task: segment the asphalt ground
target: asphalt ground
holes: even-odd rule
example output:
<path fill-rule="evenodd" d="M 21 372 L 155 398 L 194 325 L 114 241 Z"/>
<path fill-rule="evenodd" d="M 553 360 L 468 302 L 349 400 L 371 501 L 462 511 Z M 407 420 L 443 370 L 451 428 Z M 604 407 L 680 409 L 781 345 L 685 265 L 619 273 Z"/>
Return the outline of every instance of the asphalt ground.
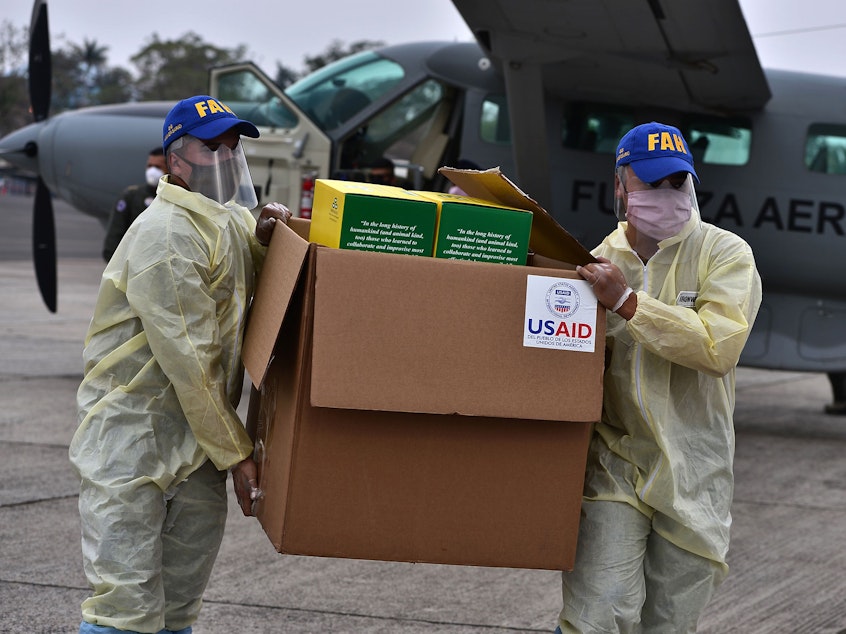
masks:
<path fill-rule="evenodd" d="M 75 392 L 82 375 L 81 349 L 103 265 L 99 253 L 104 231 L 98 222 L 57 201 L 56 212 L 59 260 L 58 312 L 49 314 L 37 293 L 30 256 L 31 196 L 0 195 L 0 446 L 0 633 L 76 632 L 80 618 L 79 603 L 89 594 L 81 566 L 76 480 L 66 457 L 75 424 Z M 822 407 L 832 399 L 825 375 L 738 369 L 736 419 L 737 439 L 733 537 L 729 560 L 731 572 L 701 620 L 699 632 L 709 634 L 846 633 L 846 417 L 825 416 Z M 230 513 L 225 537 L 195 634 L 221 634 L 230 632 L 285 633 L 335 632 L 420 634 L 443 633 L 551 632 L 560 606 L 560 573 L 548 571 L 396 563 L 278 555 L 254 518 L 244 518 L 235 505 L 230 483 Z"/>

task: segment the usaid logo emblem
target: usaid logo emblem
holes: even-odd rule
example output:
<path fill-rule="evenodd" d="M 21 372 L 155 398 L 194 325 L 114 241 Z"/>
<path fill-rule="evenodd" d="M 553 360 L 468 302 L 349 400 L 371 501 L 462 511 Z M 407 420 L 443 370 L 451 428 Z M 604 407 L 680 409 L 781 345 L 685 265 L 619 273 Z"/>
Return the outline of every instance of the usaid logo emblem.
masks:
<path fill-rule="evenodd" d="M 545 303 L 548 310 L 552 315 L 559 319 L 569 319 L 577 313 L 580 305 L 580 296 L 578 291 L 575 286 L 563 281 L 559 281 L 552 285 L 546 292 Z"/>

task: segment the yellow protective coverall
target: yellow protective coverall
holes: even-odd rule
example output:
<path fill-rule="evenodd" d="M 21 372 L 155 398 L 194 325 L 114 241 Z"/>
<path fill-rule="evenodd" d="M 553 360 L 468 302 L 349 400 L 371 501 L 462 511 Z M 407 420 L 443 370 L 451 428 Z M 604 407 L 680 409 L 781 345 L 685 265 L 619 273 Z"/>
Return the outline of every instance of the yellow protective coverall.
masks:
<path fill-rule="evenodd" d="M 661 574 L 701 558 L 702 579 L 725 577 L 733 492 L 735 368 L 761 303 L 761 283 L 749 245 L 735 234 L 701 221 L 696 207 L 679 234 L 661 242 L 658 251 L 645 265 L 628 243 L 623 222 L 592 253 L 606 257 L 620 268 L 629 286 L 637 293 L 637 310 L 630 321 L 608 312 L 607 345 L 610 353 L 604 381 L 603 419 L 596 426 L 588 460 L 578 552 L 607 562 L 582 564 L 604 572 L 592 573 L 595 587 L 581 577 L 579 554 L 574 572 L 564 574 L 564 608 L 559 619 L 560 631 L 617 631 L 615 613 L 629 589 L 612 588 L 615 566 L 622 560 L 640 558 L 649 547 L 644 536 L 654 532 L 672 545 L 662 545 L 661 564 L 646 570 L 659 579 L 647 592 L 660 585 Z M 681 588 L 661 588 L 667 592 L 665 611 L 687 613 L 695 631 L 696 617 L 711 594 L 693 585 L 688 597 Z M 611 511 L 592 525 L 593 501 L 616 501 L 624 504 L 604 506 Z M 597 596 L 617 596 L 612 608 L 599 602 Z M 585 596 L 575 598 L 571 589 L 589 586 Z M 633 573 L 631 584 L 644 584 L 642 571 L 638 580 Z M 625 533 L 627 523 L 642 525 Z M 641 605 L 625 607 L 638 615 Z M 680 563 L 684 552 L 697 554 Z M 600 532 L 607 524 L 616 524 L 606 533 Z"/>
<path fill-rule="evenodd" d="M 199 613 L 201 598 L 220 544 L 226 515 L 225 470 L 251 455 L 253 446 L 236 412 L 243 385 L 241 349 L 246 312 L 265 250 L 255 238 L 255 220 L 247 209 L 233 204 L 225 207 L 201 195 L 168 183 L 163 177 L 152 205 L 134 222 L 104 272 L 84 348 L 84 378 L 78 390 L 79 424 L 68 453 L 81 478 L 80 507 L 84 567 L 94 594 L 82 604 L 84 622 L 131 631 L 154 632 L 187 628 Z"/>

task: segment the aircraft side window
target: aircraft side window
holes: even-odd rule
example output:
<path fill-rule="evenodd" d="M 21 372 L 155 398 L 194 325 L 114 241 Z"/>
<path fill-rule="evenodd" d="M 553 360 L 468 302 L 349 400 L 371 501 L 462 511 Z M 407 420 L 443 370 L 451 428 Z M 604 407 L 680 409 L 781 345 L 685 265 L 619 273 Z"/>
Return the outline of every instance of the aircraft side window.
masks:
<path fill-rule="evenodd" d="M 636 124 L 635 117 L 631 109 L 602 104 L 572 103 L 565 107 L 561 130 L 561 141 L 565 148 L 590 152 L 613 155 L 621 137 Z"/>
<path fill-rule="evenodd" d="M 846 126 L 839 124 L 829 124 L 817 123 L 809 126 L 806 139 L 805 154 L 805 164 L 808 170 L 827 174 L 846 174 Z"/>
<path fill-rule="evenodd" d="M 285 105 L 252 71 L 242 70 L 220 75 L 218 82 L 218 90 L 220 99 L 225 103 L 240 117 L 250 121 L 258 126 L 280 128 L 295 128 L 299 120 L 298 116 Z"/>
<path fill-rule="evenodd" d="M 566 148 L 604 154 L 614 154 L 620 138 L 634 126 L 650 120 L 655 115 L 645 112 L 636 112 L 630 108 L 606 104 L 590 103 L 570 103 L 565 106 L 561 129 L 562 145 Z M 702 116 L 686 117 L 685 123 L 680 126 L 690 146 L 696 164 L 741 165 L 748 163 L 751 146 L 751 122 L 743 118 L 726 118 Z"/>
<path fill-rule="evenodd" d="M 716 117 L 697 117 L 688 119 L 681 128 L 687 140 L 696 164 L 733 165 L 745 165 L 749 160 L 751 145 L 751 123 L 744 119 L 727 119 Z"/>
<path fill-rule="evenodd" d="M 511 144 L 511 135 L 509 115 L 507 104 L 506 96 L 504 95 L 490 95 L 486 97 L 482 105 L 482 110 L 479 133 L 482 140 L 489 143 L 496 144 Z"/>

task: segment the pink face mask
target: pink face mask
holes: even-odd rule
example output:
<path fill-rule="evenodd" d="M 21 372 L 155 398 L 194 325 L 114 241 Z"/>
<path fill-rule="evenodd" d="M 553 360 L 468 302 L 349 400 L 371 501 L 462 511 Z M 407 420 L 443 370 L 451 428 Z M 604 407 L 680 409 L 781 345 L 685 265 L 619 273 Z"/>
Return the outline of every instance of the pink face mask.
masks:
<path fill-rule="evenodd" d="M 691 214 L 691 205 L 690 194 L 682 190 L 671 188 L 659 188 L 649 190 L 628 192 L 626 218 L 638 232 L 645 234 L 658 242 L 678 234 L 689 219 Z"/>

